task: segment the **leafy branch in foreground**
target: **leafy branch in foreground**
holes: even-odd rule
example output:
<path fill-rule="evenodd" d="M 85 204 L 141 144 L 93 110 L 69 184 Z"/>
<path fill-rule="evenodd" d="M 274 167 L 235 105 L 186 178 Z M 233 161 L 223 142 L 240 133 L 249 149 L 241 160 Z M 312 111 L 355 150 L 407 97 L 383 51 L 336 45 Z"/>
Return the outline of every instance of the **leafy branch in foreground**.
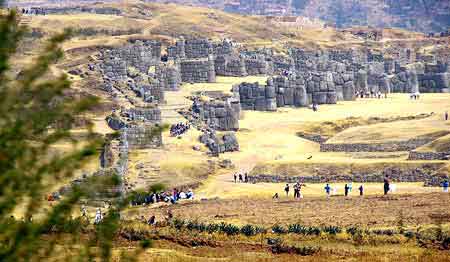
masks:
<path fill-rule="evenodd" d="M 97 156 L 97 150 L 103 142 L 94 134 L 91 123 L 82 128 L 86 134 L 80 143 L 73 133 L 75 118 L 98 103 L 95 97 L 74 98 L 66 95 L 71 83 L 64 73 L 54 77 L 50 68 L 63 57 L 63 52 L 59 45 L 71 35 L 69 30 L 48 39 L 46 46 L 32 64 L 23 68 L 17 77 L 11 72 L 11 65 L 19 66 L 16 59 L 18 46 L 27 29 L 19 24 L 20 17 L 13 11 L 0 10 L 0 231 L 0 261 L 38 261 L 53 255 L 60 259 L 81 260 L 93 260 L 96 256 L 105 261 L 111 258 L 112 240 L 118 227 L 119 213 L 126 203 L 117 202 L 106 215 L 102 223 L 94 228 L 82 239 L 81 233 L 71 217 L 81 198 L 89 195 L 85 188 L 78 186 L 73 186 L 69 193 L 60 201 L 49 207 L 44 204 L 44 197 L 54 189 L 54 185 L 74 176 L 76 170 L 80 170 L 87 159 Z M 74 145 L 71 149 L 63 152 L 56 150 L 55 146 L 61 143 Z M 22 222 L 12 216 L 16 213 L 20 213 Z M 116 177 L 111 176 L 112 183 L 121 183 Z M 89 190 L 96 190 L 90 185 Z"/>

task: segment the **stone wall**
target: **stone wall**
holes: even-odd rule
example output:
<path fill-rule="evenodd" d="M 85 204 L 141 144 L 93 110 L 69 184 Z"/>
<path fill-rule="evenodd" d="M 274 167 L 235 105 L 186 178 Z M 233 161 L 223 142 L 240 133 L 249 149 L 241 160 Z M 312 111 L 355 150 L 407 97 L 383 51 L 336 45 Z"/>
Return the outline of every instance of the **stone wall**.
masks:
<path fill-rule="evenodd" d="M 216 81 L 216 76 L 214 64 L 214 60 L 210 57 L 206 58 L 191 60 L 182 60 L 180 63 L 181 78 L 183 82 L 192 83 L 211 83 Z"/>
<path fill-rule="evenodd" d="M 208 56 L 213 54 L 213 44 L 207 39 L 187 39 L 184 44 L 185 56 L 188 59 L 207 58 Z"/>
<path fill-rule="evenodd" d="M 217 55 L 214 62 L 215 67 L 215 71 L 216 75 L 225 76 L 234 76 L 238 77 L 247 76 L 246 62 L 242 56 L 222 55 Z"/>
<path fill-rule="evenodd" d="M 374 173 L 366 173 L 362 172 L 345 174 L 328 175 L 322 174 L 315 174 L 308 176 L 286 176 L 271 174 L 250 175 L 248 180 L 252 183 L 295 183 L 299 181 L 306 183 L 328 183 L 348 182 L 350 181 L 358 183 L 382 183 L 387 174 L 392 182 L 424 182 L 433 179 L 433 174 L 437 169 L 437 167 L 421 168 L 408 169 L 404 170 L 393 167 L 387 167 L 389 168 L 382 169 L 378 172 Z"/>
<path fill-rule="evenodd" d="M 39 12 L 43 12 L 42 11 L 46 14 L 64 14 L 85 13 L 103 14 L 112 15 L 121 15 L 122 13 L 121 9 L 110 7 L 99 7 L 79 6 L 75 6 L 71 7 L 32 7 L 29 9 L 33 12 L 35 10 L 39 10 Z"/>
<path fill-rule="evenodd" d="M 326 143 L 320 145 L 320 151 L 323 152 L 390 152 L 405 151 L 409 151 L 413 150 L 430 142 L 434 140 L 433 138 L 418 138 L 405 141 L 395 141 L 383 143 L 358 143 L 348 144 Z"/>
<path fill-rule="evenodd" d="M 161 45 L 159 42 L 150 40 L 135 40 L 121 47 L 103 50 L 103 58 L 104 62 L 108 62 L 110 60 L 115 60 L 119 59 L 126 63 L 126 68 L 133 67 L 144 73 L 147 73 L 150 67 L 158 65 L 160 63 L 161 55 Z"/>
<path fill-rule="evenodd" d="M 353 75 L 327 72 L 311 72 L 300 74 L 292 74 L 288 76 L 278 76 L 268 79 L 266 85 L 261 85 L 258 83 L 242 83 L 233 87 L 233 91 L 240 100 L 242 109 L 246 110 L 269 111 L 276 111 L 278 107 L 291 106 L 300 107 L 304 107 L 314 103 L 319 104 L 334 104 L 339 100 L 354 100 L 354 94 Z"/>
<path fill-rule="evenodd" d="M 246 57 L 245 60 L 245 67 L 248 74 L 249 75 L 270 75 L 274 73 L 274 66 L 272 61 L 268 61 L 264 56 L 254 56 L 250 57 Z"/>
<path fill-rule="evenodd" d="M 142 121 L 156 123 L 160 123 L 161 121 L 161 110 L 157 107 L 150 107 L 146 108 L 142 107 L 133 107 L 122 112 L 122 115 L 132 121 Z"/>
<path fill-rule="evenodd" d="M 241 107 L 239 102 L 229 99 L 225 101 L 216 101 L 198 102 L 194 101 L 193 108 L 193 112 L 199 115 L 200 120 L 207 124 L 206 125 L 214 130 L 227 131 L 237 131 L 239 128 L 239 123 L 240 111 Z"/>
<path fill-rule="evenodd" d="M 122 129 L 124 141 L 126 141 L 128 149 L 139 149 L 158 148 L 162 146 L 162 137 L 161 133 L 157 134 L 156 135 L 154 131 L 155 125 L 146 123 L 141 124 L 136 124 L 128 125 L 126 128 Z"/>
<path fill-rule="evenodd" d="M 418 77 L 416 73 L 417 72 L 405 70 L 393 76 L 390 80 L 391 91 L 393 92 L 402 93 L 414 93 L 419 92 L 419 86 Z"/>
<path fill-rule="evenodd" d="M 410 151 L 409 154 L 408 160 L 449 160 L 450 156 L 450 152 L 426 152 Z"/>
<path fill-rule="evenodd" d="M 164 63 L 160 63 L 156 68 L 155 72 L 155 76 L 158 81 L 159 81 L 159 85 L 165 90 L 172 91 L 178 91 L 182 83 L 181 73 L 180 71 L 180 67 L 178 63 L 170 64 Z"/>

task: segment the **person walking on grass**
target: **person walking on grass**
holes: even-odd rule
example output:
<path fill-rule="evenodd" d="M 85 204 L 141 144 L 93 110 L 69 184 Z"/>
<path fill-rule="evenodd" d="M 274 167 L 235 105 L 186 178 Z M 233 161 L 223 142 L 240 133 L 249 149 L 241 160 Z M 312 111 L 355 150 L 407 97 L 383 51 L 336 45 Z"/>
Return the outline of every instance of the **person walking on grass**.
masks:
<path fill-rule="evenodd" d="M 248 175 L 249 174 L 245 173 L 244 178 L 244 182 L 247 183 L 248 183 Z"/>
<path fill-rule="evenodd" d="M 242 174 L 239 174 L 239 182 L 242 183 L 243 181 L 243 179 Z"/>
<path fill-rule="evenodd" d="M 359 195 L 362 196 L 363 196 L 364 190 L 364 189 L 363 185 L 360 185 L 359 190 Z"/>
<path fill-rule="evenodd" d="M 389 177 L 386 175 L 384 179 L 384 195 L 387 195 L 389 191 L 390 184 Z"/>
<path fill-rule="evenodd" d="M 237 181 L 237 176 L 235 172 L 234 177 L 234 183 L 238 182 Z"/>
<path fill-rule="evenodd" d="M 449 116 L 448 111 L 446 111 L 444 115 L 445 121 L 447 121 Z"/>
<path fill-rule="evenodd" d="M 327 198 L 329 198 L 331 193 L 331 186 L 327 183 L 325 187 L 324 187 L 326 194 Z"/>
<path fill-rule="evenodd" d="M 286 184 L 285 189 L 284 189 L 286 193 L 286 196 L 290 195 L 289 194 L 290 188 L 289 184 Z"/>
<path fill-rule="evenodd" d="M 348 184 L 345 184 L 344 189 L 345 197 L 347 197 L 349 192 L 349 188 Z"/>

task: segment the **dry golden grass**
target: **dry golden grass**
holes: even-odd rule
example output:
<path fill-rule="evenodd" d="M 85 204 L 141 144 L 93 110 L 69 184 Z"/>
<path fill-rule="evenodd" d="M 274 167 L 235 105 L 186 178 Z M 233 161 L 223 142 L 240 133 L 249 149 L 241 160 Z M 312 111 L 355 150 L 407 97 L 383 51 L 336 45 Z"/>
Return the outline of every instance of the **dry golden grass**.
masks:
<path fill-rule="evenodd" d="M 442 152 L 450 152 L 450 135 L 448 135 L 437 139 L 432 142 L 421 147 L 416 150 L 418 151 L 423 151 Z"/>
<path fill-rule="evenodd" d="M 363 197 L 359 197 L 357 192 L 353 192 L 350 197 L 343 197 L 341 184 L 341 196 L 336 196 L 326 199 L 324 195 L 320 197 L 310 195 L 305 191 L 305 198 L 299 200 L 283 197 L 279 200 L 239 197 L 241 198 L 188 202 L 153 209 L 143 208 L 138 209 L 140 214 L 147 216 L 155 214 L 159 220 L 163 218 L 169 208 L 177 218 L 194 220 L 210 223 L 223 221 L 240 225 L 252 224 L 270 227 L 276 224 L 285 225 L 293 223 L 298 223 L 306 225 L 336 225 L 344 227 L 355 225 L 366 227 L 394 227 L 402 215 L 405 226 L 412 226 L 439 223 L 434 219 L 438 217 L 450 218 L 450 214 L 446 204 L 450 199 L 450 193 L 418 193 L 408 189 L 414 185 L 398 185 L 401 193 L 382 196 L 382 184 L 368 184 L 366 188 L 370 191 L 377 191 L 377 195 L 367 195 Z M 436 191 L 429 188 L 429 192 Z"/>
<path fill-rule="evenodd" d="M 237 135 L 241 151 L 221 155 L 220 159 L 231 159 L 236 166 L 236 170 L 219 170 L 207 179 L 202 180 L 203 184 L 196 192 L 202 197 L 212 197 L 269 196 L 282 187 L 277 184 L 235 185 L 231 181 L 233 172 L 250 172 L 255 166 L 259 167 L 255 171 L 291 175 L 307 175 L 312 173 L 315 168 L 332 169 L 345 172 L 352 168 L 370 170 L 390 166 L 395 166 L 408 168 L 421 165 L 424 163 L 406 161 L 408 152 L 382 153 L 327 153 L 321 152 L 318 144 L 298 137 L 296 133 L 301 130 L 314 130 L 324 122 L 333 122 L 329 129 L 325 128 L 325 133 L 333 135 L 346 127 L 349 117 L 358 118 L 357 125 L 374 123 L 368 118 L 393 118 L 414 116 L 424 113 L 436 112 L 435 116 L 420 120 L 404 121 L 381 124 L 386 125 L 383 129 L 376 124 L 359 127 L 365 129 L 367 133 L 354 133 L 366 138 L 371 133 L 380 132 L 383 137 L 398 140 L 417 135 L 406 128 L 412 123 L 420 125 L 418 129 L 425 134 L 444 129 L 447 125 L 442 121 L 439 113 L 449 109 L 448 94 L 426 94 L 418 101 L 411 101 L 406 94 L 391 94 L 388 99 L 366 99 L 349 102 L 340 102 L 336 105 L 322 105 L 317 113 L 307 108 L 281 108 L 276 112 L 267 112 L 245 111 L 240 122 L 240 130 Z M 266 77 L 250 77 L 244 78 L 218 77 L 217 83 L 203 84 L 184 84 L 180 91 L 166 93 L 167 105 L 163 106 L 163 119 L 171 124 L 185 120 L 177 114 L 176 109 L 190 106 L 191 102 L 186 98 L 194 92 L 203 91 L 217 91 L 228 92 L 234 84 L 242 82 L 264 82 Z M 168 138 L 167 134 L 164 138 L 164 153 L 155 153 L 151 159 L 144 153 L 141 158 L 163 163 L 172 158 L 174 162 L 189 163 L 203 163 L 210 158 L 206 156 L 205 147 L 199 152 L 191 150 L 193 145 L 200 145 L 197 141 L 199 133 L 192 130 L 181 139 Z M 413 192 L 422 192 L 420 185 L 410 186 Z M 311 155 L 313 159 L 307 160 Z"/>

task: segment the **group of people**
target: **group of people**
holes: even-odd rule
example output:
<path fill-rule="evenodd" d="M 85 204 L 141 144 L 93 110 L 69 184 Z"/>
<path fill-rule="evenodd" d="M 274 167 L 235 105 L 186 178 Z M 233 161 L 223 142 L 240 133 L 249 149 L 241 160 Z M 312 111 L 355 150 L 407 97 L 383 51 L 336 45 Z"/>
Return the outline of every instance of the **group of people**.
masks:
<path fill-rule="evenodd" d="M 420 99 L 420 93 L 416 92 L 418 93 L 411 93 L 410 96 L 411 101 L 412 100 L 416 100 Z"/>
<path fill-rule="evenodd" d="M 396 185 L 391 184 L 390 180 L 388 176 L 386 176 L 383 181 L 383 191 L 385 196 L 390 192 L 396 192 Z M 293 187 L 294 191 L 294 198 L 303 198 L 303 194 L 301 192 L 302 187 L 307 187 L 304 183 L 297 182 Z M 328 183 L 326 183 L 324 190 L 328 199 L 332 195 L 337 195 L 337 187 L 333 187 Z M 347 196 L 352 192 L 353 188 L 353 183 L 352 182 L 344 184 L 344 195 Z M 449 186 L 450 182 L 446 179 L 442 184 L 443 192 L 449 192 Z M 363 197 L 365 189 L 363 183 L 358 187 L 359 195 Z M 290 185 L 286 184 L 284 188 L 285 193 L 288 198 L 290 190 Z M 272 199 L 279 199 L 279 194 L 275 193 Z"/>
<path fill-rule="evenodd" d="M 246 172 L 243 176 L 240 172 L 239 174 L 235 173 L 234 176 L 234 181 L 236 184 L 239 180 L 239 183 L 247 183 L 249 182 L 248 175 Z"/>
<path fill-rule="evenodd" d="M 293 187 L 294 191 L 294 198 L 303 198 L 303 196 L 301 192 L 302 187 L 306 187 L 306 184 L 298 182 L 296 183 L 295 183 Z M 287 183 L 284 189 L 286 196 L 289 196 L 290 189 L 290 185 L 288 184 Z M 274 198 L 278 198 L 278 194 L 276 194 L 272 197 Z"/>
<path fill-rule="evenodd" d="M 46 11 L 44 9 L 40 8 L 36 8 L 28 9 L 22 8 L 21 12 L 23 13 L 21 14 L 38 15 L 46 15 Z"/>
<path fill-rule="evenodd" d="M 355 97 L 360 98 L 376 98 L 381 99 L 383 97 L 383 93 L 380 92 L 382 91 L 378 91 L 376 92 L 372 90 L 366 92 L 362 90 L 357 90 L 355 94 Z M 384 98 L 387 98 L 387 92 L 384 92 Z"/>
<path fill-rule="evenodd" d="M 182 122 L 175 124 L 170 127 L 170 135 L 174 137 L 179 136 L 183 134 L 189 130 L 191 126 L 190 125 L 189 123 L 180 123 Z"/>
<path fill-rule="evenodd" d="M 157 221 L 156 220 L 156 216 L 154 215 L 149 216 L 148 220 L 147 218 L 146 220 L 145 216 L 141 215 L 139 218 L 138 216 L 136 220 L 145 224 L 152 226 L 156 225 Z M 164 217 L 167 222 L 169 222 L 174 218 L 171 210 L 168 210 L 167 212 L 167 216 Z"/>
<path fill-rule="evenodd" d="M 131 206 L 146 205 L 155 204 L 153 203 L 163 202 L 175 204 L 178 200 L 185 199 L 194 199 L 194 194 L 192 190 L 190 189 L 186 192 L 174 188 L 171 192 L 167 192 L 147 194 L 137 194 L 135 198 L 131 201 Z"/>

